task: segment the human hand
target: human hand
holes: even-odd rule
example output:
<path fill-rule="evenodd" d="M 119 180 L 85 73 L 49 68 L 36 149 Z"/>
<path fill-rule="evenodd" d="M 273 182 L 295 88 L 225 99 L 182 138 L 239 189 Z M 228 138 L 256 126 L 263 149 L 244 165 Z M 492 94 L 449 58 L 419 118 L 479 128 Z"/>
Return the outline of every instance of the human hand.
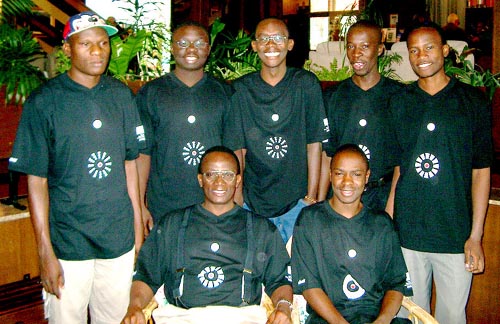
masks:
<path fill-rule="evenodd" d="M 318 203 L 317 202 L 317 200 L 308 196 L 307 194 L 302 200 L 304 204 L 308 206 L 314 204 Z"/>
<path fill-rule="evenodd" d="M 46 292 L 50 294 L 54 294 L 59 300 L 61 296 L 61 288 L 64 287 L 64 272 L 61 265 L 59 261 L 54 254 L 48 256 L 44 256 L 40 257 L 40 272 L 41 282 L 43 287 Z"/>
<path fill-rule="evenodd" d="M 142 216 L 144 228 L 144 237 L 146 238 L 149 234 L 154 225 L 153 222 L 153 218 L 148 208 L 144 206 L 142 208 Z"/>
<path fill-rule="evenodd" d="M 268 318 L 266 324 L 292 324 L 291 314 L 291 310 L 289 306 L 281 304 L 274 310 Z"/>
<path fill-rule="evenodd" d="M 464 248 L 465 258 L 464 263 L 465 261 L 465 268 L 466 270 L 475 274 L 478 273 L 483 273 L 485 265 L 484 261 L 484 254 L 482 246 L 480 241 L 469 238 L 466 242 Z"/>
<path fill-rule="evenodd" d="M 142 309 L 136 306 L 132 306 L 127 309 L 127 312 L 121 323 L 122 324 L 146 324 L 146 320 L 143 311 L 142 313 Z"/>

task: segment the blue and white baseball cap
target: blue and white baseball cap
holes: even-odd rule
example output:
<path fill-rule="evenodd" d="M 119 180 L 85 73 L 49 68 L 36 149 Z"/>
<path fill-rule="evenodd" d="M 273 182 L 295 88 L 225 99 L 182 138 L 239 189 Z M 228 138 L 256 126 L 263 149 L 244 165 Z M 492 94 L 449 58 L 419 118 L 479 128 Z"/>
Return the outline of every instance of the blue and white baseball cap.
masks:
<path fill-rule="evenodd" d="M 105 21 L 100 17 L 96 14 L 92 12 L 83 12 L 78 14 L 71 17 L 66 24 L 63 33 L 63 37 L 66 42 L 69 37 L 75 34 L 88 29 L 96 27 L 101 27 L 107 32 L 108 36 L 112 36 L 118 32 L 118 29 L 111 25 L 107 25 Z"/>

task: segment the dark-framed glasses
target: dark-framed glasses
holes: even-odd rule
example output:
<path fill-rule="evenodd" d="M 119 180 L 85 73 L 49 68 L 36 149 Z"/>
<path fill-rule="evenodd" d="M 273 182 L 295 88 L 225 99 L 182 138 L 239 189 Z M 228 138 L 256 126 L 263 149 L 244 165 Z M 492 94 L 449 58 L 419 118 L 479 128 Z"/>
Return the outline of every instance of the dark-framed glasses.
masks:
<path fill-rule="evenodd" d="M 265 36 L 261 36 L 257 38 L 256 39 L 257 42 L 261 44 L 266 44 L 270 41 L 272 40 L 275 43 L 280 45 L 285 43 L 284 42 L 286 41 L 287 37 L 288 36 L 280 35 L 269 35 Z"/>
<path fill-rule="evenodd" d="M 192 42 L 185 39 L 181 39 L 181 40 L 175 42 L 179 47 L 185 49 L 191 46 L 192 44 L 196 49 L 205 48 L 208 44 L 208 43 L 200 39 Z"/>
<path fill-rule="evenodd" d="M 228 183 L 232 182 L 235 178 L 236 177 L 236 173 L 232 171 L 228 170 L 216 170 L 218 171 L 212 170 L 214 171 L 208 171 L 203 173 L 203 175 L 208 182 L 214 182 L 220 176 L 224 181 Z"/>

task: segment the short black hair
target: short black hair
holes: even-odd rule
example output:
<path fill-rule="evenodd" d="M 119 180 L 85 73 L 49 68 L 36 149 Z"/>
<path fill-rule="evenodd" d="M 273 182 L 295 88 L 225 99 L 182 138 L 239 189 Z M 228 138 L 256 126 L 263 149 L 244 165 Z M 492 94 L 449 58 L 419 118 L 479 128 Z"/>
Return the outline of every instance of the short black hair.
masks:
<path fill-rule="evenodd" d="M 178 25 L 174 28 L 172 32 L 172 36 L 180 29 L 184 27 L 196 27 L 201 28 L 210 40 L 210 34 L 205 26 L 200 23 L 196 21 L 188 20 L 190 21 L 186 21 Z"/>
<path fill-rule="evenodd" d="M 202 168 L 203 163 L 207 155 L 211 153 L 218 152 L 226 153 L 232 156 L 237 166 L 237 170 L 236 174 L 240 174 L 241 170 L 240 169 L 240 165 L 239 160 L 237 156 L 234 152 L 234 151 L 226 147 L 227 146 L 217 145 L 219 146 L 214 146 L 205 151 L 205 152 L 202 157 L 198 166 L 198 174 L 202 174 L 203 173 Z"/>
<path fill-rule="evenodd" d="M 255 28 L 255 29 L 254 33 L 256 37 L 257 30 L 259 26 L 262 23 L 266 21 L 273 20 L 283 24 L 285 28 L 286 33 L 288 38 L 291 38 L 290 32 L 287 24 L 284 20 L 278 17 L 274 16 L 270 16 L 263 19 L 258 22 Z"/>
<path fill-rule="evenodd" d="M 374 30 L 378 33 L 379 44 L 382 43 L 382 30 L 380 26 L 374 22 L 369 20 L 359 20 L 349 27 L 347 34 L 348 35 L 351 30 L 355 28 L 365 28 Z"/>
<path fill-rule="evenodd" d="M 433 29 L 438 32 L 439 35 L 441 39 L 441 44 L 443 45 L 447 44 L 447 40 L 444 34 L 442 27 L 435 23 L 431 21 L 425 21 L 425 22 L 418 24 L 415 25 L 411 27 L 407 38 L 409 38 L 411 34 L 420 29 L 425 28 L 429 29 Z"/>
<path fill-rule="evenodd" d="M 355 144 L 349 143 L 341 146 L 337 148 L 332 157 L 330 165 L 330 170 L 336 156 L 341 153 L 347 152 L 356 153 L 361 157 L 366 165 L 368 171 L 370 168 L 369 161 L 366 155 L 362 149 L 357 145 Z"/>

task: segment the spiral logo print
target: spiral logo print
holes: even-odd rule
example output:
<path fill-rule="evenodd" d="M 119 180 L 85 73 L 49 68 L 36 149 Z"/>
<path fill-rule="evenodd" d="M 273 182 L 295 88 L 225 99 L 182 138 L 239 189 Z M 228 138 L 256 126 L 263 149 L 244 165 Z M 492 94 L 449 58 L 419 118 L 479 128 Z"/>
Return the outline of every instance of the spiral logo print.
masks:
<path fill-rule="evenodd" d="M 218 287 L 224 280 L 224 273 L 221 267 L 211 266 L 207 266 L 209 267 L 206 267 L 199 273 L 198 278 L 203 286 L 210 289 Z"/>
<path fill-rule="evenodd" d="M 269 138 L 268 142 L 266 142 L 266 150 L 268 154 L 269 155 L 274 159 L 279 159 L 284 157 L 288 151 L 288 145 L 285 139 L 276 136 L 274 137 Z"/>
<path fill-rule="evenodd" d="M 368 160 L 370 160 L 371 153 L 367 146 L 360 144 L 358 145 L 365 154 Z"/>
<path fill-rule="evenodd" d="M 423 153 L 418 156 L 415 163 L 415 170 L 422 178 L 427 179 L 434 177 L 439 171 L 440 166 L 437 157 L 430 153 Z"/>
<path fill-rule="evenodd" d="M 112 162 L 110 156 L 105 152 L 98 151 L 91 154 L 88 160 L 88 164 L 89 174 L 94 178 L 98 179 L 102 179 L 108 176 L 111 171 Z"/>
<path fill-rule="evenodd" d="M 205 152 L 205 147 L 199 142 L 192 141 L 192 142 L 187 143 L 183 149 L 182 155 L 185 162 L 190 165 L 195 166 L 199 164 L 200 163 L 201 157 Z"/>

